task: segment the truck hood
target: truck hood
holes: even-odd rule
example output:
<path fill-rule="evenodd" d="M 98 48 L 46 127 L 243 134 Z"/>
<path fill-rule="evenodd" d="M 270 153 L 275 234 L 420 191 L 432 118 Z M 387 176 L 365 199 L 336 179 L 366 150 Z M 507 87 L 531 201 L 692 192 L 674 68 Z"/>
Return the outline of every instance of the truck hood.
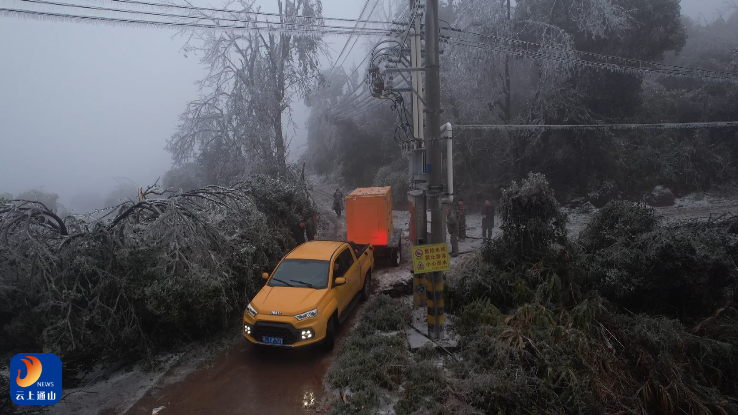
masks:
<path fill-rule="evenodd" d="M 314 289 L 298 287 L 274 287 L 264 286 L 260 292 L 255 296 L 251 303 L 258 313 L 267 315 L 274 311 L 280 312 L 284 316 L 293 316 L 316 308 L 327 291 L 326 289 Z"/>

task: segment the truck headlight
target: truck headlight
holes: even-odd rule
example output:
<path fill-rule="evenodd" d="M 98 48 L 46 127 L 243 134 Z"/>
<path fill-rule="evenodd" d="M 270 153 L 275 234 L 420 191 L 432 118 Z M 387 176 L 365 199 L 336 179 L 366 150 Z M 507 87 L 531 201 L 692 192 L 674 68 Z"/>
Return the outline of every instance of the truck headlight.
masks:
<path fill-rule="evenodd" d="M 250 312 L 248 313 L 255 317 L 258 313 L 257 312 L 252 306 L 250 303 L 249 303 L 247 307 L 247 311 Z"/>
<path fill-rule="evenodd" d="M 317 316 L 318 314 L 318 309 L 316 308 L 314 309 L 297 315 L 293 316 L 299 321 L 309 318 L 313 318 Z"/>
<path fill-rule="evenodd" d="M 252 330 L 252 326 L 245 324 L 244 327 L 244 333 L 247 335 L 251 335 Z"/>

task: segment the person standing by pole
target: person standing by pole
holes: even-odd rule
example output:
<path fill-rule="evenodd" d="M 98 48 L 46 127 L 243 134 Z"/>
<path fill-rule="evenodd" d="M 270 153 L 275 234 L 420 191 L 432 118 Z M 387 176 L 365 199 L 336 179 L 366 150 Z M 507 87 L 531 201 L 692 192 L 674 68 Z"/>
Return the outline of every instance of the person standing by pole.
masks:
<path fill-rule="evenodd" d="M 485 241 L 492 238 L 492 233 L 494 226 L 494 218 L 495 210 L 490 201 L 485 199 L 484 206 L 482 209 L 482 236 Z"/>
<path fill-rule="evenodd" d="M 306 225 L 304 221 L 300 221 L 298 225 L 294 226 L 292 230 L 293 234 L 293 238 L 294 238 L 296 242 L 295 246 L 299 246 L 301 244 L 305 242 L 305 229 Z"/>
<path fill-rule="evenodd" d="M 317 232 L 317 224 L 318 216 L 319 215 L 315 214 L 308 221 L 307 220 L 305 232 L 306 230 L 307 241 L 312 241 L 315 239 Z"/>
<path fill-rule="evenodd" d="M 451 256 L 456 256 L 458 253 L 458 240 L 457 236 L 458 232 L 458 224 L 456 216 L 451 209 L 446 209 L 446 218 L 447 230 L 450 236 L 451 250 Z"/>
<path fill-rule="evenodd" d="M 333 203 L 333 209 L 336 213 L 339 218 L 343 209 L 343 199 L 344 197 L 342 192 L 340 189 L 336 189 L 336 190 L 333 195 L 334 202 Z"/>
<path fill-rule="evenodd" d="M 466 214 L 466 208 L 464 204 L 463 199 L 459 198 L 457 205 L 458 232 L 458 236 L 460 241 L 464 241 L 467 237 Z"/>

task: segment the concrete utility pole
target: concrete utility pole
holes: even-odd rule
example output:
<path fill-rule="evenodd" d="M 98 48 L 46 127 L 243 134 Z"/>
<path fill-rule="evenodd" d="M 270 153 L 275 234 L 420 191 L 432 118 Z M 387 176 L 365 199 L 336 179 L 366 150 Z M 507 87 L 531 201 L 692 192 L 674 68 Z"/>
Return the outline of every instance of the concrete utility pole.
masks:
<path fill-rule="evenodd" d="M 409 145 L 410 166 L 409 170 L 411 177 L 413 190 L 409 194 L 413 215 L 413 223 L 411 227 L 411 234 L 413 245 L 423 245 L 428 243 L 427 232 L 426 199 L 425 191 L 427 188 L 424 155 L 425 150 L 424 137 L 424 105 L 423 100 L 424 92 L 422 72 L 415 70 L 422 67 L 422 44 L 420 7 L 416 0 L 409 0 L 411 13 L 415 16 L 411 23 L 410 34 L 411 32 L 410 51 L 411 65 L 413 69 L 411 73 L 412 85 L 411 98 L 413 118 L 413 134 L 415 141 Z M 427 307 L 427 299 L 426 295 L 427 283 L 425 274 L 413 274 L 413 304 L 418 307 Z"/>
<path fill-rule="evenodd" d="M 443 195 L 442 160 L 443 145 L 440 137 L 441 129 L 440 75 L 439 54 L 439 29 L 438 22 L 439 0 L 426 0 L 425 15 L 425 69 L 426 91 L 426 124 L 427 172 L 429 176 L 429 181 L 427 194 L 431 215 L 431 230 L 430 243 L 439 244 L 446 242 L 446 234 L 443 228 L 443 209 L 441 200 Z M 443 340 L 444 308 L 443 287 L 444 289 L 443 272 L 433 272 L 428 278 L 427 300 L 428 308 L 428 336 L 435 340 Z"/>
<path fill-rule="evenodd" d="M 422 143 L 424 136 L 424 105 L 422 99 L 424 92 L 422 76 L 420 72 L 414 71 L 411 73 L 412 81 L 412 88 L 416 91 L 411 94 L 413 107 L 413 122 L 414 136 L 418 142 Z M 411 67 L 416 68 L 421 67 L 422 63 L 421 22 L 421 16 L 418 13 L 413 20 L 411 31 L 412 35 L 411 46 Z M 410 0 L 410 11 L 414 10 L 415 6 L 415 0 Z"/>

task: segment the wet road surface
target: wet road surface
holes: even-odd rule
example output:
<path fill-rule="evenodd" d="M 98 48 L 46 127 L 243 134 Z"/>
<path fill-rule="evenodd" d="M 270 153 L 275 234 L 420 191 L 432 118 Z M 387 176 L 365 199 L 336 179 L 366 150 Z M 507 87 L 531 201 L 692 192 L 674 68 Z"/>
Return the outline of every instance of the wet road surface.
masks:
<path fill-rule="evenodd" d="M 209 366 L 200 368 L 182 381 L 149 393 L 128 411 L 127 415 L 150 415 L 155 408 L 161 408 L 157 415 L 180 414 L 245 414 L 249 413 L 272 414 L 303 414 L 317 412 L 319 403 L 324 393 L 322 379 L 334 356 L 316 347 L 301 349 L 271 348 L 258 351 L 244 339 L 219 355 Z M 355 309 L 350 319 L 345 322 L 340 333 L 339 340 L 345 337 L 356 313 Z"/>

